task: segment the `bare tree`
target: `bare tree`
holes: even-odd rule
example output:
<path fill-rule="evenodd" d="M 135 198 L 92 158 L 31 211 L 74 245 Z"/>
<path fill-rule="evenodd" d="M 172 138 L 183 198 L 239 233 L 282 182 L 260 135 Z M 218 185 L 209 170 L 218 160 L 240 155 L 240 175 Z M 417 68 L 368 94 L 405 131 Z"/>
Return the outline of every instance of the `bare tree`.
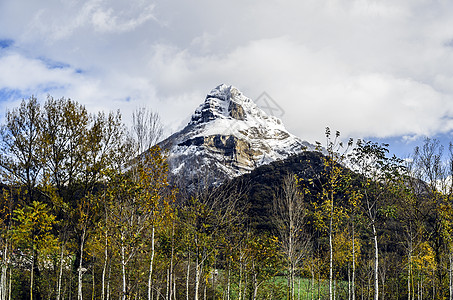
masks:
<path fill-rule="evenodd" d="M 282 250 L 285 255 L 287 261 L 288 275 L 288 284 L 289 292 L 288 299 L 295 299 L 294 295 L 295 289 L 294 283 L 295 281 L 295 270 L 300 261 L 305 254 L 308 247 L 309 241 L 307 237 L 304 233 L 304 219 L 306 215 L 306 210 L 304 204 L 304 196 L 298 188 L 297 178 L 293 173 L 284 177 L 281 193 L 273 199 L 273 220 L 276 225 L 281 244 Z"/>
<path fill-rule="evenodd" d="M 159 114 L 156 112 L 154 112 L 146 107 L 142 106 L 137 108 L 132 115 L 133 119 L 132 132 L 137 141 L 138 153 L 141 153 L 147 150 L 154 145 L 159 141 L 163 134 L 163 126 Z"/>
<path fill-rule="evenodd" d="M 179 190 L 180 195 L 185 198 L 186 202 L 181 208 L 182 223 L 186 230 L 188 255 L 193 261 L 188 260 L 188 268 L 186 280 L 186 294 L 189 289 L 189 278 L 190 264 L 192 263 L 194 267 L 194 276 L 193 299 L 197 300 L 201 298 L 200 292 L 203 282 L 203 276 L 211 273 L 215 267 L 215 262 L 217 258 L 219 248 L 224 246 L 218 241 L 225 240 L 230 241 L 228 246 L 233 247 L 233 243 L 237 241 L 234 232 L 239 224 L 243 223 L 243 210 L 246 208 L 241 203 L 247 193 L 247 185 L 242 183 L 229 182 L 219 187 L 214 187 L 207 185 L 203 185 L 198 189 L 190 191 Z"/>
<path fill-rule="evenodd" d="M 19 107 L 12 110 L 7 111 L 5 124 L 0 127 L 0 170 L 9 176 L 15 183 L 19 183 L 26 189 L 25 193 L 28 203 L 33 202 L 36 192 L 36 188 L 42 174 L 43 165 L 42 160 L 42 137 L 41 133 L 42 121 L 42 116 L 41 107 L 36 98 L 32 96 L 27 100 L 23 99 Z"/>

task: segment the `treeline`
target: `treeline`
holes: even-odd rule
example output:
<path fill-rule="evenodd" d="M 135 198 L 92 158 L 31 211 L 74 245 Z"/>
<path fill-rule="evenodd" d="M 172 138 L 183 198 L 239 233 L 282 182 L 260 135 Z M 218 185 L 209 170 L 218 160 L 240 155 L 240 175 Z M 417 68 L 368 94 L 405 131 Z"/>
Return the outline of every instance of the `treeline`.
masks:
<path fill-rule="evenodd" d="M 268 224 L 256 214 L 251 191 L 255 188 L 249 180 L 235 180 L 214 188 L 202 187 L 188 192 L 182 183 L 176 188 L 168 182 L 165 154 L 154 143 L 161 132 L 156 115 L 139 109 L 134 115 L 132 132 L 123 124 L 119 113 L 89 114 L 83 106 L 74 101 L 49 97 L 43 105 L 32 97 L 7 113 L 0 131 L 2 192 L 0 207 L 0 244 L 1 250 L 0 299 L 294 299 L 444 299 L 453 296 L 453 243 L 452 238 L 453 212 L 452 199 L 453 149 L 449 147 L 446 159 L 438 142 L 429 140 L 407 161 L 388 156 L 387 146 L 363 141 L 341 145 L 338 132 L 333 136 L 326 130 L 327 143 L 312 157 L 312 163 L 302 162 L 304 172 L 286 172 L 259 190 L 269 199 L 261 213 L 267 215 Z"/>

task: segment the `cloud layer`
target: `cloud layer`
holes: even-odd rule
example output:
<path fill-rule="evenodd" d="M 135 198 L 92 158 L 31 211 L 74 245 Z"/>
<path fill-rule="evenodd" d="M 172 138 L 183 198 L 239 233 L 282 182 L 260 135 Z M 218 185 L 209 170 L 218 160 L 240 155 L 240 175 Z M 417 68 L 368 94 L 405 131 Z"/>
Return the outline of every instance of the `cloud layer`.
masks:
<path fill-rule="evenodd" d="M 241 1 L 218 2 L 203 0 L 195 3 L 171 0 L 163 1 L 75 0 L 41 1 L 24 6 L 14 0 L 7 0 L 0 3 L 0 98 L 3 112 L 22 98 L 33 94 L 44 99 L 47 94 L 69 97 L 83 103 L 91 110 L 121 110 L 127 119 L 133 109 L 144 104 L 161 113 L 168 133 L 177 129 L 198 105 L 212 88 L 221 83 L 233 84 L 253 100 L 265 91 L 286 111 L 283 120 L 289 130 L 302 138 L 312 141 L 321 139 L 325 125 L 340 130 L 344 136 L 367 137 L 412 137 L 450 133 L 453 128 L 453 34 L 453 3 L 449 1 L 424 1 L 420 0 L 380 1 L 371 0 Z"/>

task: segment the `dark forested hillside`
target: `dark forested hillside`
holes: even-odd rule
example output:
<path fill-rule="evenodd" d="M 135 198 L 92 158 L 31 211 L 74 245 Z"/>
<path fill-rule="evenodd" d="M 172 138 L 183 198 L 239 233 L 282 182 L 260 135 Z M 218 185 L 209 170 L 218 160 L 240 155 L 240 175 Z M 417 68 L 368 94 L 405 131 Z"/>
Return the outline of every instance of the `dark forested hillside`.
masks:
<path fill-rule="evenodd" d="M 306 151 L 300 154 L 291 156 L 287 159 L 273 162 L 267 165 L 260 166 L 251 172 L 242 176 L 232 180 L 233 184 L 244 184 L 248 186 L 247 197 L 248 214 L 250 218 L 250 225 L 259 230 L 270 230 L 273 226 L 271 220 L 273 199 L 276 197 L 285 177 L 290 174 L 294 174 L 306 184 L 311 180 L 320 179 L 324 168 L 323 160 L 322 159 L 323 155 L 319 152 L 311 151 Z"/>

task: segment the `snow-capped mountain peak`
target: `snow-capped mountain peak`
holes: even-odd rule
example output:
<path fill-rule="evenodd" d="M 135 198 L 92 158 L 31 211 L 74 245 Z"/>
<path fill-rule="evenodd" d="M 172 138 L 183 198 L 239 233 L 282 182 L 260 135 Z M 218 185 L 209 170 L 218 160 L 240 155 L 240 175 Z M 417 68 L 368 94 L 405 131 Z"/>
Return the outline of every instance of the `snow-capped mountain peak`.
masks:
<path fill-rule="evenodd" d="M 169 162 L 171 171 L 175 175 L 186 177 L 198 176 L 200 172 L 207 170 L 214 176 L 213 183 L 219 183 L 223 180 L 249 172 L 258 166 L 299 153 L 307 148 L 312 149 L 314 146 L 297 138 L 286 130 L 280 119 L 268 115 L 255 104 L 252 100 L 245 96 L 235 87 L 222 84 L 213 89 L 206 97 L 204 102 L 196 109 L 190 121 L 186 127 L 160 143 L 161 147 L 169 150 Z"/>
<path fill-rule="evenodd" d="M 205 102 L 198 107 L 192 117 L 190 124 L 197 124 L 201 122 L 207 122 L 219 118 L 231 118 L 244 121 L 247 115 L 255 114 L 256 115 L 262 113 L 250 99 L 246 97 L 235 87 L 222 84 L 213 89 L 207 96 Z"/>
<path fill-rule="evenodd" d="M 218 134 L 239 135 L 243 135 L 244 131 L 254 128 L 262 134 L 273 134 L 277 131 L 285 132 L 286 130 L 280 119 L 268 115 L 255 104 L 251 99 L 246 97 L 235 87 L 223 84 L 218 86 L 207 95 L 205 100 L 195 111 L 188 126 L 198 127 L 204 129 L 198 134 L 205 135 Z"/>

